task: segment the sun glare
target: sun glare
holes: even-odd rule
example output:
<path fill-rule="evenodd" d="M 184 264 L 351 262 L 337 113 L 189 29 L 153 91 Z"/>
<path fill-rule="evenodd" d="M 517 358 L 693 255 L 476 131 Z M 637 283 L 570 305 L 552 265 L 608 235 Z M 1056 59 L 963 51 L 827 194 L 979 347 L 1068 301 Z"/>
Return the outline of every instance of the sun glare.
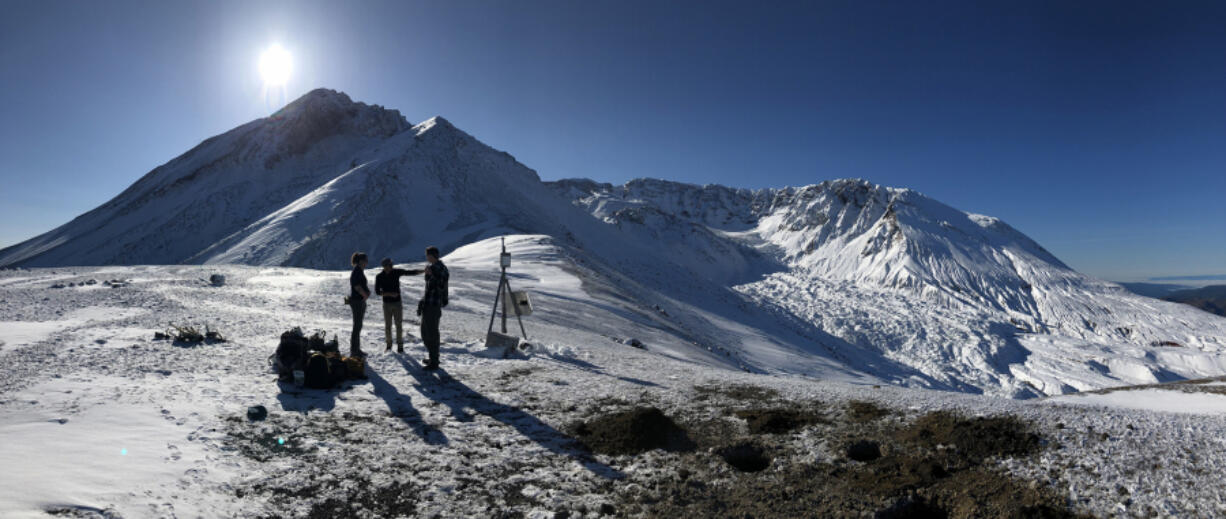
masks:
<path fill-rule="evenodd" d="M 262 53 L 259 60 L 259 70 L 266 87 L 282 87 L 287 83 L 292 69 L 292 61 L 289 52 L 284 49 L 280 45 L 274 44 Z"/>

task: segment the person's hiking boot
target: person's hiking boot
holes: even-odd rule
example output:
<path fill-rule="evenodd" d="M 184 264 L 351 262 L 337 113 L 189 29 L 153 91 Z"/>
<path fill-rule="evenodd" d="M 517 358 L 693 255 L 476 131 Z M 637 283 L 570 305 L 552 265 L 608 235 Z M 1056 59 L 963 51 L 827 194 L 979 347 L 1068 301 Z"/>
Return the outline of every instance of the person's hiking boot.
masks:
<path fill-rule="evenodd" d="M 424 370 L 428 370 L 430 371 L 437 370 L 439 367 L 438 363 L 434 363 L 427 359 L 421 359 L 422 365 Z"/>
<path fill-rule="evenodd" d="M 360 349 L 352 349 L 351 348 L 349 357 L 356 357 L 363 358 L 367 355 Z"/>
<path fill-rule="evenodd" d="M 392 347 L 390 342 L 386 344 L 385 353 L 390 352 Z"/>
<path fill-rule="evenodd" d="M 397 353 L 401 354 L 405 353 L 405 352 L 403 344 L 398 344 L 397 349 Z"/>

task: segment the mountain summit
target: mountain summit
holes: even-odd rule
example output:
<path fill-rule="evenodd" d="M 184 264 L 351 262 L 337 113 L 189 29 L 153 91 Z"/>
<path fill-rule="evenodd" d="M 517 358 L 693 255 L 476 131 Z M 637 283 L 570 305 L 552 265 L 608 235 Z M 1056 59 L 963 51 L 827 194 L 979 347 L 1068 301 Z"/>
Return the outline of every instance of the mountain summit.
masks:
<path fill-rule="evenodd" d="M 344 93 L 319 88 L 274 113 L 212 138 L 148 173 L 115 198 L 48 233 L 0 251 L 0 266 L 43 267 L 99 265 L 234 264 L 344 269 L 353 250 L 415 262 L 428 244 L 446 251 L 490 248 L 488 238 L 511 234 L 531 235 L 510 242 L 533 243 L 543 261 L 581 281 L 579 288 L 610 312 L 660 333 L 656 354 L 751 372 L 827 376 L 1024 398 L 1127 384 L 1152 383 L 1226 373 L 1226 320 L 1185 306 L 1136 296 L 1115 285 L 1077 273 L 1029 238 L 996 218 L 962 212 L 914 191 L 853 179 L 830 180 L 807 186 L 752 190 L 642 178 L 620 186 L 579 179 L 543 182 L 533 170 L 438 117 L 411 126 L 396 110 L 354 102 Z M 587 326 L 610 338 L 620 333 L 594 314 Z"/>
<path fill-rule="evenodd" d="M 439 116 L 413 126 L 397 111 L 353 101 L 344 93 L 317 88 L 271 115 L 208 139 L 186 153 L 153 170 L 114 199 L 48 233 L 0 251 L 0 266 L 30 266 L 209 263 L 278 264 L 317 268 L 342 267 L 349 252 L 363 248 L 374 254 L 417 258 L 428 243 L 452 248 L 484 236 L 520 230 L 558 231 L 550 209 L 538 207 L 540 198 L 551 198 L 535 173 L 507 154 L 489 148 Z M 565 204 L 554 204 L 574 216 L 582 214 Z"/>

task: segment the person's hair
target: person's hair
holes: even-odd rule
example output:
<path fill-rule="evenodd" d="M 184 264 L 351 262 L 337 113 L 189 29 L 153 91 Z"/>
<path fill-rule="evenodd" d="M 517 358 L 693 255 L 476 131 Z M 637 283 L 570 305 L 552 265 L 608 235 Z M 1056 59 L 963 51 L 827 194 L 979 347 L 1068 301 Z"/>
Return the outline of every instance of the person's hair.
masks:
<path fill-rule="evenodd" d="M 381 266 L 388 267 L 395 265 L 393 261 L 390 257 L 386 257 L 381 260 Z"/>
<path fill-rule="evenodd" d="M 367 259 L 366 253 L 362 252 L 354 252 L 351 257 L 351 266 L 355 267 L 362 261 Z"/>
<path fill-rule="evenodd" d="M 439 259 L 440 256 L 438 247 L 430 246 L 425 249 L 425 253 L 429 256 L 433 256 L 435 259 Z"/>

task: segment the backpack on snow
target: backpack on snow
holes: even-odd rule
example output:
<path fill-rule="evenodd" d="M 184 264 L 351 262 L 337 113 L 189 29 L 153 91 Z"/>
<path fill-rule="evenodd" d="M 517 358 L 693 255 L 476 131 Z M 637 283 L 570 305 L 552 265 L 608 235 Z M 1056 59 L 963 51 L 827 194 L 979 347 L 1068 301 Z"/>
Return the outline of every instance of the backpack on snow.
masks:
<path fill-rule="evenodd" d="M 365 374 L 365 362 L 363 357 L 343 357 L 343 361 L 347 369 L 348 377 L 354 379 L 363 379 L 367 378 Z"/>
<path fill-rule="evenodd" d="M 308 340 L 310 350 L 324 353 L 335 352 L 339 353 L 339 345 L 338 340 L 334 337 L 329 340 L 326 339 L 327 333 L 321 330 L 312 335 Z"/>
<path fill-rule="evenodd" d="M 331 389 L 335 384 L 333 377 L 331 373 L 329 359 L 324 355 L 320 353 L 312 353 L 306 363 L 305 372 L 305 378 L 304 383 L 306 387 L 314 389 Z"/>
<path fill-rule="evenodd" d="M 348 379 L 348 368 L 338 353 L 325 353 L 328 361 L 328 366 L 330 378 L 333 387 L 341 385 L 344 381 Z"/>
<path fill-rule="evenodd" d="M 308 359 L 309 352 L 308 347 L 309 343 L 306 337 L 297 328 L 283 333 L 277 349 L 270 359 L 271 368 L 278 373 L 280 381 L 293 381 L 293 371 L 305 369 Z"/>

